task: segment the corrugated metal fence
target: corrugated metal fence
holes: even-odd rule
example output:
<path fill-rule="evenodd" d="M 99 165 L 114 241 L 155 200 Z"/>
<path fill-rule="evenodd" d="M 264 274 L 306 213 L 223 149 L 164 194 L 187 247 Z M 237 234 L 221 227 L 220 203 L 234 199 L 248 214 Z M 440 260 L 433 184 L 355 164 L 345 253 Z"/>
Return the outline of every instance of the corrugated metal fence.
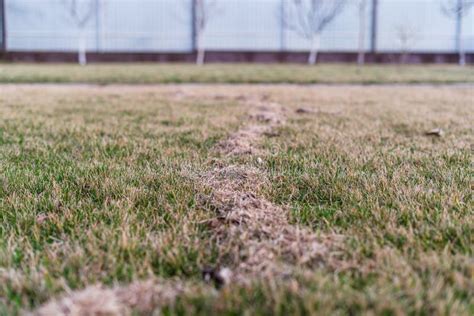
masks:
<path fill-rule="evenodd" d="M 6 49 L 14 51 L 76 51 L 81 38 L 85 39 L 86 50 L 96 52 L 189 52 L 194 50 L 192 0 L 77 0 L 76 17 L 71 11 L 70 0 L 3 0 L 5 5 L 6 27 Z M 285 26 L 285 17 L 294 0 L 202 0 L 215 2 L 202 38 L 202 45 L 208 50 L 231 51 L 305 51 L 309 49 L 310 42 Z M 456 31 L 455 20 L 446 17 L 441 10 L 441 0 L 378 0 L 375 44 L 371 41 L 373 0 L 367 0 L 365 16 L 365 48 L 368 52 L 373 44 L 378 52 L 397 52 L 403 50 L 415 52 L 453 52 L 456 48 Z M 343 12 L 322 32 L 321 49 L 327 51 L 354 52 L 358 50 L 359 36 L 359 17 L 358 0 L 348 0 Z M 474 53 L 474 8 L 463 17 L 463 35 L 461 39 L 466 51 Z M 87 16 L 83 29 L 79 26 L 78 19 Z"/>

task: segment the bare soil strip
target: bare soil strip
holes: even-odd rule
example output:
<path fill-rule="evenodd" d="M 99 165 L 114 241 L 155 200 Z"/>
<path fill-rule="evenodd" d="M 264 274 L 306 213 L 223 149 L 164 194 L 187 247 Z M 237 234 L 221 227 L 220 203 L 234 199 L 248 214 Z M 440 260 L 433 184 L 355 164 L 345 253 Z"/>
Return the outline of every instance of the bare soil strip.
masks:
<path fill-rule="evenodd" d="M 215 148 L 216 154 L 225 158 L 213 160 L 213 169 L 193 177 L 202 188 L 212 192 L 210 195 L 200 195 L 198 200 L 202 206 L 216 211 L 216 217 L 208 222 L 215 241 L 222 254 L 219 260 L 221 265 L 227 268 L 217 268 L 216 275 L 222 277 L 221 283 L 234 282 L 245 284 L 264 279 L 284 279 L 295 274 L 322 266 L 333 266 L 337 261 L 337 253 L 331 250 L 340 238 L 336 236 L 321 238 L 309 230 L 289 223 L 289 211 L 266 200 L 255 193 L 268 181 L 263 171 L 257 168 L 244 165 L 225 165 L 225 159 L 259 154 L 258 143 L 267 135 L 274 133 L 274 129 L 285 123 L 286 117 L 284 110 L 280 105 L 266 102 L 252 102 L 252 110 L 249 115 L 249 123 L 220 143 Z M 128 315 L 133 311 L 145 314 L 172 303 L 178 296 L 197 291 L 195 285 L 177 280 L 150 280 L 110 289 L 99 286 L 89 287 L 81 291 L 68 294 L 57 300 L 53 300 L 37 310 L 34 314 L 41 315 Z"/>
<path fill-rule="evenodd" d="M 268 181 L 264 172 L 256 168 L 240 165 L 221 166 L 218 162 L 214 169 L 202 175 L 200 181 L 202 185 L 212 190 L 212 195 L 203 198 L 202 203 L 216 210 L 217 216 L 210 224 L 215 234 L 218 244 L 231 258 L 222 258 L 223 264 L 230 263 L 233 274 L 233 281 L 247 283 L 256 278 L 271 278 L 286 277 L 305 267 L 312 268 L 334 262 L 335 258 L 331 258 L 328 245 L 340 237 L 334 236 L 323 240 L 307 229 L 289 223 L 289 211 L 260 197 L 254 193 Z M 273 134 L 275 128 L 284 124 L 286 120 L 284 109 L 278 104 L 262 102 L 256 106 L 253 101 L 254 106 L 249 118 L 251 122 L 219 144 L 216 149 L 221 155 L 227 156 L 258 155 L 258 144 L 264 136 Z"/>
<path fill-rule="evenodd" d="M 227 253 L 228 258 L 222 258 L 223 263 L 230 263 L 232 268 L 234 281 L 247 282 L 260 277 L 270 277 L 287 276 L 293 272 L 295 267 L 312 266 L 318 266 L 324 263 L 328 255 L 328 247 L 315 235 L 305 229 L 289 224 L 287 211 L 252 193 L 263 182 L 262 175 L 258 171 L 237 166 L 228 166 L 226 167 L 218 167 L 212 171 L 212 176 L 203 180 L 205 186 L 213 188 L 213 194 L 202 202 L 217 210 L 217 217 L 210 223 L 219 246 Z M 251 185 L 256 185 L 251 191 Z"/>

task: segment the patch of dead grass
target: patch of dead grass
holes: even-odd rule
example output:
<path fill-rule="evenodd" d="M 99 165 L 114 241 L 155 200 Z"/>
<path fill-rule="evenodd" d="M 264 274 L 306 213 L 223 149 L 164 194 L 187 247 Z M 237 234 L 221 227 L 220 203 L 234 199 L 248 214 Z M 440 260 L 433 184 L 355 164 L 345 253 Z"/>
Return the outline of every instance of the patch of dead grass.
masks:
<path fill-rule="evenodd" d="M 34 312 L 33 314 L 39 316 L 49 316 L 53 315 L 62 316 L 68 316 L 93 315 L 97 316 L 110 315 L 133 315 L 137 313 L 141 315 L 147 315 L 151 314 L 162 307 L 173 304 L 178 297 L 192 292 L 196 292 L 198 288 L 185 284 L 178 280 L 160 280 L 159 279 L 132 283 L 126 286 L 117 286 L 110 289 L 100 285 L 87 287 L 86 289 L 68 294 L 62 297 L 49 302 Z"/>
<path fill-rule="evenodd" d="M 258 196 L 256 192 L 267 182 L 265 175 L 261 170 L 243 165 L 231 165 L 227 166 L 219 166 L 201 175 L 200 182 L 203 187 L 211 190 L 211 195 L 202 197 L 201 202 L 205 207 L 215 210 L 217 217 L 209 223 L 219 248 L 226 254 L 226 264 L 230 264 L 234 272 L 234 278 L 242 282 L 248 282 L 262 277 L 271 278 L 280 278 L 294 272 L 295 267 L 314 267 L 329 262 L 330 252 L 326 243 L 321 242 L 320 238 L 309 230 L 289 224 L 289 213 L 284 207 L 273 204 L 263 198 Z M 285 112 L 281 105 L 273 103 L 257 103 L 251 110 L 248 124 L 217 145 L 218 152 L 225 155 L 238 156 L 257 153 L 259 145 L 266 133 L 282 125 L 286 121 Z"/>

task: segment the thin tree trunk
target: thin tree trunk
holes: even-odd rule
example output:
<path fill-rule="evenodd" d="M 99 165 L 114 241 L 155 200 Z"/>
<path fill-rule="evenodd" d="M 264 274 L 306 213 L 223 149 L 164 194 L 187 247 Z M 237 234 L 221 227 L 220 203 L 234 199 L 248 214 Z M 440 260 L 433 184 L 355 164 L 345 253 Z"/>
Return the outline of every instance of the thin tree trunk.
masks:
<path fill-rule="evenodd" d="M 101 7 L 100 0 L 95 0 L 95 25 L 96 45 L 96 52 L 98 52 L 100 51 L 101 43 Z"/>
<path fill-rule="evenodd" d="M 365 62 L 365 44 L 366 22 L 366 0 L 361 0 L 359 7 L 359 44 L 358 57 L 357 61 L 359 65 L 363 65 Z"/>
<path fill-rule="evenodd" d="M 402 64 L 406 64 L 408 63 L 409 55 L 408 50 L 403 50 L 400 57 L 400 63 Z"/>
<path fill-rule="evenodd" d="M 465 63 L 465 55 L 463 47 L 462 38 L 462 23 L 463 5 L 462 0 L 458 0 L 457 2 L 456 23 L 456 48 L 458 52 L 459 58 L 459 65 L 464 67 Z"/>
<path fill-rule="evenodd" d="M 81 66 L 83 66 L 87 64 L 86 41 L 84 34 L 83 35 L 82 31 L 79 37 L 78 57 L 78 61 Z"/>
<path fill-rule="evenodd" d="M 459 65 L 461 66 L 465 66 L 466 64 L 466 55 L 462 45 L 461 43 L 461 49 L 459 53 Z"/>
<path fill-rule="evenodd" d="M 312 65 L 316 64 L 319 50 L 320 48 L 320 34 L 315 34 L 317 35 L 314 35 L 311 41 L 311 48 L 310 53 L 308 59 L 308 64 Z"/>
<path fill-rule="evenodd" d="M 466 64 L 466 57 L 463 42 L 462 33 L 463 35 L 462 22 L 462 16 L 460 16 L 459 18 L 458 33 L 457 31 L 458 41 L 459 62 L 460 67 L 461 66 L 465 66 Z"/>
<path fill-rule="evenodd" d="M 205 61 L 205 50 L 202 44 L 202 35 L 200 34 L 198 34 L 196 38 L 197 50 L 196 64 L 199 65 L 203 65 Z M 199 33 L 201 33 L 200 31 Z"/>
<path fill-rule="evenodd" d="M 285 17 L 286 12 L 285 5 L 286 0 L 281 0 L 280 7 L 280 50 L 283 51 L 284 51 L 286 47 L 285 34 L 286 36 Z"/>
<path fill-rule="evenodd" d="M 199 50 L 198 48 L 197 55 L 197 59 L 196 61 L 197 65 L 203 65 L 205 61 L 205 50 L 200 48 Z"/>

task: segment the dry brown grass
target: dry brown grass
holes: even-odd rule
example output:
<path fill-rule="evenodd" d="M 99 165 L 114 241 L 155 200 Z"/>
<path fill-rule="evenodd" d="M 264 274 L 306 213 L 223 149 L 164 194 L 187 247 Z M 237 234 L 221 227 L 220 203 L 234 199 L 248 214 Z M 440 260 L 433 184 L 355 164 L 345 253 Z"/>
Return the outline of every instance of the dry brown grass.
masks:
<path fill-rule="evenodd" d="M 214 238 L 225 257 L 221 259 L 225 264 L 232 266 L 234 279 L 241 282 L 248 283 L 260 278 L 275 279 L 291 275 L 295 267 L 300 268 L 305 265 L 314 266 L 326 260 L 329 256 L 327 247 L 318 239 L 316 235 L 303 228 L 288 224 L 288 212 L 280 206 L 275 205 L 260 197 L 256 194 L 265 183 L 265 174 L 257 168 L 250 168 L 243 166 L 230 165 L 215 167 L 201 176 L 200 180 L 205 189 L 211 189 L 210 195 L 202 197 L 203 207 L 214 209 L 217 213 L 217 217 L 209 223 L 215 234 Z M 226 155 L 240 156 L 257 152 L 258 144 L 265 135 L 283 124 L 286 120 L 282 106 L 274 103 L 267 103 L 261 104 L 255 103 L 251 109 L 248 124 L 219 144 L 217 148 L 219 153 Z M 218 165 L 224 162 L 213 162 Z"/>
<path fill-rule="evenodd" d="M 236 156 L 248 154 L 252 154 L 254 155 L 258 153 L 258 143 L 264 135 L 271 134 L 275 127 L 284 123 L 285 119 L 284 113 L 284 108 L 280 105 L 273 103 L 268 103 L 256 100 L 248 100 L 246 105 L 250 108 L 250 112 L 247 118 L 248 122 L 246 126 L 233 133 L 226 139 L 221 141 L 217 146 L 218 153 L 225 155 Z"/>
<path fill-rule="evenodd" d="M 88 287 L 86 289 L 69 294 L 61 298 L 53 300 L 35 311 L 33 315 L 42 316 L 60 315 L 69 316 L 79 316 L 94 315 L 98 316 L 129 315 L 137 314 L 146 315 L 152 314 L 157 310 L 174 303 L 179 296 L 194 294 L 202 291 L 202 287 L 188 285 L 178 280 L 147 280 L 149 281 L 135 282 L 126 286 L 119 286 L 112 288 L 106 288 L 100 285 Z"/>

